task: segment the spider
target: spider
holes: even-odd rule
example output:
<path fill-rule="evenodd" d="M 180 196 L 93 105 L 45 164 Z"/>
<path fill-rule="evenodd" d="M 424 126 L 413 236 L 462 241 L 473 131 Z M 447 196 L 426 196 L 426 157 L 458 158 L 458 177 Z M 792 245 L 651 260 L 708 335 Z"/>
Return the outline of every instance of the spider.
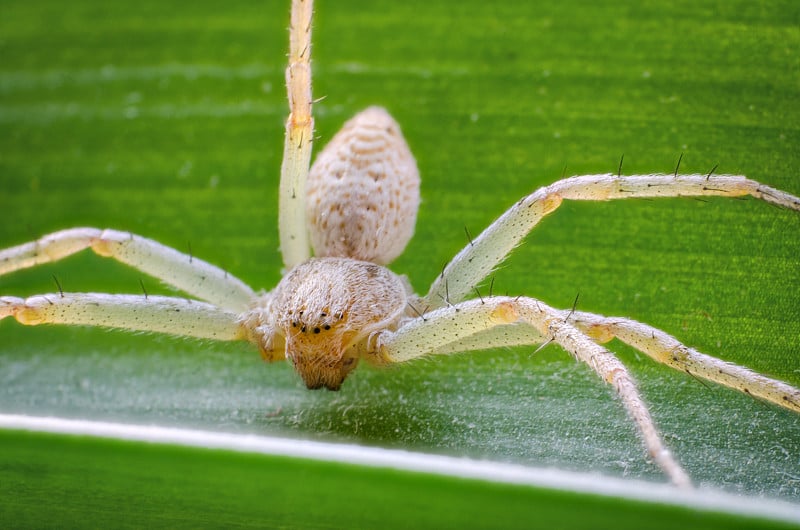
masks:
<path fill-rule="evenodd" d="M 190 299 L 178 297 L 59 292 L 25 298 L 0 296 L 0 319 L 11 316 L 26 326 L 45 323 L 100 326 L 226 341 L 253 342 L 266 361 L 289 360 L 309 389 L 337 390 L 361 359 L 380 366 L 400 363 L 427 356 L 498 347 L 555 343 L 586 364 L 614 388 L 638 430 L 649 455 L 675 485 L 689 488 L 691 479 L 666 448 L 627 368 L 603 345 L 615 337 L 664 364 L 800 413 L 800 389 L 694 350 L 661 330 L 623 317 L 607 317 L 583 311 L 556 309 L 533 297 L 481 296 L 475 288 L 544 217 L 556 210 L 563 200 L 603 201 L 613 199 L 691 196 L 750 196 L 800 212 L 800 198 L 740 176 L 659 174 L 626 176 L 610 174 L 577 176 L 561 179 L 522 198 L 467 245 L 445 267 L 424 295 L 415 294 L 408 281 L 385 266 L 402 253 L 413 233 L 419 202 L 419 172 L 412 154 L 393 118 L 383 108 L 369 107 L 347 122 L 310 165 L 313 128 L 310 63 L 312 0 L 292 0 L 289 63 L 285 73 L 289 104 L 279 195 L 279 235 L 286 273 L 273 290 L 261 295 L 223 269 L 140 236 L 116 230 L 89 228 L 67 229 L 0 251 L 0 274 L 60 259 L 87 248 L 136 268 L 194 297 Z"/>

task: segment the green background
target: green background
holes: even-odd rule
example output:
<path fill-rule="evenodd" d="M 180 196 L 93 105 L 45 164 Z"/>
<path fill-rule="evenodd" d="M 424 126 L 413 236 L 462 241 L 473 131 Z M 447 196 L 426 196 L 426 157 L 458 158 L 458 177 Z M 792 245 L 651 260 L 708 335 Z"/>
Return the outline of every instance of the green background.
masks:
<path fill-rule="evenodd" d="M 415 238 L 391 269 L 407 275 L 421 293 L 466 241 L 464 226 L 475 235 L 521 196 L 566 174 L 615 172 L 624 153 L 624 173 L 672 172 L 682 152 L 681 172 L 737 173 L 800 195 L 800 9 L 796 2 L 559 2 L 321 2 L 317 5 L 313 55 L 316 128 L 322 145 L 351 115 L 369 104 L 385 105 L 401 124 L 421 169 L 423 199 Z M 283 85 L 288 21 L 287 2 L 90 2 L 5 1 L 0 12 L 0 248 L 18 244 L 53 230 L 82 225 L 132 230 L 222 266 L 255 287 L 270 289 L 278 281 L 277 188 L 286 105 Z M 264 365 L 250 347 L 89 329 L 27 328 L 7 320 L 0 323 L 0 411 L 142 423 L 361 443 L 662 481 L 609 387 L 554 346 L 474 353 L 381 370 L 360 367 L 338 393 L 307 391 L 287 364 Z M 691 346 L 799 385 L 800 216 L 753 200 L 673 200 L 566 204 L 541 224 L 495 275 L 494 292 L 535 296 L 555 306 L 569 307 L 580 292 L 579 309 L 635 318 L 664 329 Z M 800 417 L 656 365 L 628 348 L 612 343 L 637 380 L 667 443 L 699 485 L 795 502 L 800 492 Z M 67 291 L 141 292 L 140 278 L 150 293 L 166 292 L 156 280 L 91 255 L 0 277 L 0 293 L 19 296 L 55 291 L 54 274 Z M 60 452 L 58 440 L 43 436 L 38 459 Z"/>

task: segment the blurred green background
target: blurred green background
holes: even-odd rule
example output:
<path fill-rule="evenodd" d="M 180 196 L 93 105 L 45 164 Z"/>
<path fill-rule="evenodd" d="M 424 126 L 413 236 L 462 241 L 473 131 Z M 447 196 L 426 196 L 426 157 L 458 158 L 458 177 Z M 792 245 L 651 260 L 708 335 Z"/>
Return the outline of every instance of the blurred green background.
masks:
<path fill-rule="evenodd" d="M 672 172 L 682 153 L 681 172 L 740 173 L 800 195 L 800 7 L 795 1 L 611 2 L 438 3 L 330 1 L 317 3 L 313 56 L 316 127 L 321 146 L 356 111 L 372 103 L 386 106 L 399 121 L 421 167 L 423 201 L 416 234 L 404 255 L 392 265 L 422 292 L 466 241 L 464 227 L 475 235 L 521 196 L 566 174 L 615 172 L 624 153 L 624 173 Z M 288 25 L 288 2 L 128 2 L 3 1 L 0 13 L 0 249 L 57 229 L 83 225 L 132 230 L 222 266 L 253 286 L 268 289 L 278 281 L 277 190 L 286 106 L 283 83 Z M 555 346 L 474 353 L 384 370 L 359 368 L 338 393 L 307 391 L 287 364 L 265 365 L 248 345 L 211 343 L 91 329 L 25 328 L 7 320 L 0 323 L 0 410 L 361 443 L 662 481 L 661 473 L 647 460 L 632 426 L 609 388 Z M 753 200 L 677 199 L 565 205 L 538 228 L 495 274 L 494 292 L 533 295 L 555 306 L 569 307 L 580 292 L 580 310 L 633 317 L 663 329 L 701 350 L 800 385 L 800 216 Z M 796 502 L 800 488 L 800 416 L 655 365 L 626 347 L 612 343 L 636 378 L 667 443 L 699 485 Z M 150 293 L 167 292 L 155 280 L 91 255 L 0 277 L 0 294 L 21 295 L 55 291 L 54 274 L 67 291 L 140 292 L 140 278 Z"/>

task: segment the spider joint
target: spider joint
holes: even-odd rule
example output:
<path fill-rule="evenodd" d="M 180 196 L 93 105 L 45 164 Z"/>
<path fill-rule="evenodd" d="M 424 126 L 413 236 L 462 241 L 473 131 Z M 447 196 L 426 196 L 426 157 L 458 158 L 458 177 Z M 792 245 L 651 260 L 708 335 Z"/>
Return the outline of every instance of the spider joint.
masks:
<path fill-rule="evenodd" d="M 498 304 L 489 314 L 489 320 L 494 324 L 511 324 L 519 320 L 519 313 L 517 304 L 514 302 L 505 301 Z"/>

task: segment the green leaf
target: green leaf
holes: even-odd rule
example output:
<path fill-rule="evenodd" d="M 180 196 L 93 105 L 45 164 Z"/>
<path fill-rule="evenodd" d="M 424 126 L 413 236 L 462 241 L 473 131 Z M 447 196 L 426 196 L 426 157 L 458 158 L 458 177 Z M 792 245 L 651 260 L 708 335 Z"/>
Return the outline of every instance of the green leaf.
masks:
<path fill-rule="evenodd" d="M 391 269 L 406 275 L 422 293 L 449 259 L 476 234 L 520 197 L 567 174 L 615 172 L 624 153 L 624 173 L 672 172 L 682 153 L 681 172 L 739 173 L 800 195 L 800 87 L 800 9 L 795 2 L 560 2 L 533 3 L 317 2 L 314 39 L 315 115 L 321 146 L 351 114 L 370 104 L 384 105 L 397 117 L 418 160 L 423 180 L 423 202 L 415 238 Z M 281 278 L 276 227 L 277 187 L 286 106 L 283 83 L 288 17 L 287 2 L 172 3 L 147 0 L 129 4 L 83 1 L 5 2 L 0 12 L 0 207 L 0 249 L 70 226 L 110 227 L 138 232 L 222 266 L 255 287 L 269 289 Z M 307 391 L 287 364 L 265 366 L 250 347 L 90 329 L 27 328 L 5 319 L 0 326 L 0 411 L 340 441 L 662 481 L 611 389 L 555 346 L 471 353 L 383 370 L 359 368 L 338 393 Z M 527 294 L 566 308 L 580 292 L 579 309 L 627 316 L 655 325 L 702 351 L 799 385 L 800 216 L 753 200 L 671 200 L 565 204 L 541 224 L 494 276 L 494 293 Z M 613 341 L 611 345 L 633 372 L 667 443 L 698 485 L 796 502 L 800 488 L 800 417 L 668 369 Z M 157 281 L 92 255 L 83 255 L 0 278 L 0 293 L 17 296 L 56 291 L 53 275 L 66 291 L 127 292 L 167 292 Z M 55 464 L 64 441 L 42 437 L 25 457 Z M 65 472 L 79 489 L 83 481 L 75 470 Z"/>
<path fill-rule="evenodd" d="M 49 435 L 1 431 L 5 463 L 0 473 L 4 502 L 0 509 L 4 521 L 23 527 L 51 526 L 55 520 L 60 527 L 85 526 L 88 520 L 91 526 L 140 527 L 279 527 L 405 528 L 422 526 L 434 528 L 524 528 L 536 527 L 603 528 L 669 528 L 734 528 L 745 523 L 748 528 L 788 528 L 788 524 L 770 520 L 778 514 L 741 514 L 747 506 L 734 506 L 737 516 L 708 510 L 699 511 L 667 503 L 668 494 L 649 502 L 522 485 L 413 473 L 404 470 L 358 467 L 339 462 L 291 459 L 279 454 L 258 455 L 147 444 L 136 444 L 99 438 L 60 438 Z M 41 459 L 41 454 L 57 449 L 57 459 Z M 784 508 L 773 504 L 772 508 L 786 516 Z M 87 478 L 76 487 L 75 477 Z"/>

